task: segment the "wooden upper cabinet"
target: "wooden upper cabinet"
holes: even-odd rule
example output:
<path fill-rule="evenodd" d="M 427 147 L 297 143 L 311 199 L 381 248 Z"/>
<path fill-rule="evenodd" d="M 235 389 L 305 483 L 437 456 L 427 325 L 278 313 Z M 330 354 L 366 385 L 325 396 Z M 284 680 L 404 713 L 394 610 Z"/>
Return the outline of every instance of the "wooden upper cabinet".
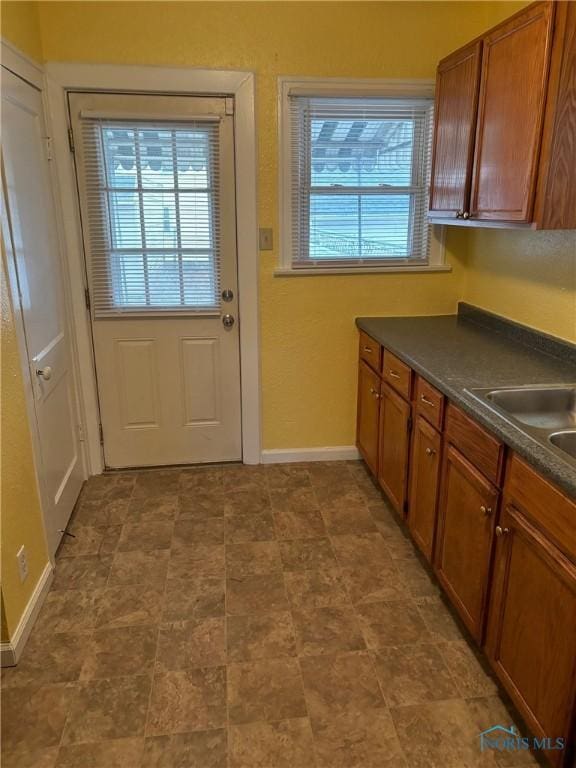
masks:
<path fill-rule="evenodd" d="M 566 743 L 571 743 L 572 717 L 576 701 L 576 566 L 563 556 L 557 548 L 513 506 L 508 505 L 501 517 L 498 533 L 486 650 L 495 671 L 537 739 L 564 738 Z M 565 750 L 553 749 L 544 752 L 553 766 L 565 765 Z"/>
<path fill-rule="evenodd" d="M 548 229 L 576 229 L 576 70 L 576 2 L 541 0 L 528 6 L 466 46 L 441 61 L 438 66 L 429 215 L 432 220 L 468 226 L 491 226 Z"/>
<path fill-rule="evenodd" d="M 430 213 L 436 217 L 461 217 L 468 206 L 472 169 L 477 112 L 478 94 L 480 79 L 482 41 L 477 41 L 452 54 L 441 61 L 437 70 L 435 105 L 435 124 L 431 178 Z"/>
<path fill-rule="evenodd" d="M 380 377 L 361 359 L 359 366 L 357 415 L 357 446 L 367 464 L 373 473 L 377 475 L 378 467 L 379 413 L 380 409 Z"/>
<path fill-rule="evenodd" d="M 498 221 L 531 222 L 547 86 L 553 23 L 554 5 L 548 1 L 529 6 L 526 10 L 499 26 L 484 38 L 482 70 L 470 212 L 471 218 Z"/>

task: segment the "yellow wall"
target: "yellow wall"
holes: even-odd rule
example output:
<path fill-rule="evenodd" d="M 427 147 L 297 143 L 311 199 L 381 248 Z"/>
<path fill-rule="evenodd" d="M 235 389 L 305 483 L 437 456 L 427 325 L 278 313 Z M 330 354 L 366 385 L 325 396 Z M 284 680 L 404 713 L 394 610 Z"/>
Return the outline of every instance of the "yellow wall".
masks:
<path fill-rule="evenodd" d="M 18 2 L 0 2 L 0 22 L 1 34 L 28 56 L 38 61 L 43 60 L 37 7 L 37 3 L 22 0 Z"/>
<path fill-rule="evenodd" d="M 254 70 L 257 76 L 260 214 L 260 226 L 273 227 L 278 244 L 276 79 L 279 74 L 327 76 L 413 78 L 433 77 L 437 59 L 496 21 L 512 13 L 516 6 L 510 3 L 353 2 L 349 3 L 258 3 L 150 2 L 135 4 L 131 2 L 42 2 L 39 7 L 44 59 L 125 64 L 170 65 Z M 348 445 L 354 442 L 354 411 L 356 335 L 353 318 L 365 314 L 441 314 L 455 311 L 464 273 L 453 252 L 463 238 L 459 233 L 449 233 L 448 244 L 453 274 L 286 278 L 272 276 L 279 257 L 275 251 L 261 254 L 261 321 L 264 445 L 268 448 Z"/>
<path fill-rule="evenodd" d="M 468 236 L 463 300 L 551 334 L 576 342 L 576 232 L 572 230 L 553 232 L 543 232 L 504 230 L 472 230 Z"/>
<path fill-rule="evenodd" d="M 14 328 L 12 310 L 2 261 L 1 300 L 1 322 L 0 431 L 1 439 L 0 462 L 0 492 L 1 522 L 0 537 L 2 594 L 3 604 L 3 641 L 12 636 L 24 609 L 48 561 L 34 470 L 30 432 L 28 427 L 22 376 Z M 20 582 L 16 558 L 16 554 L 22 544 L 26 547 L 29 566 L 29 575 L 25 583 Z"/>

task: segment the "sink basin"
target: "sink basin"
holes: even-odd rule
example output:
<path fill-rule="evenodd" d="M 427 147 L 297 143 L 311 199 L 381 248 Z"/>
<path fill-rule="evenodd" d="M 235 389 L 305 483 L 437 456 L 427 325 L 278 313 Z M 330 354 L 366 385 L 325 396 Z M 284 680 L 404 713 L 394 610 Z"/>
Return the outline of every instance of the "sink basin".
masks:
<path fill-rule="evenodd" d="M 576 385 L 553 387 L 525 387 L 513 389 L 504 389 L 485 391 L 484 396 L 487 400 L 523 424 L 543 430 L 558 430 L 576 427 Z"/>
<path fill-rule="evenodd" d="M 552 444 L 572 457 L 576 460 L 576 430 L 555 433 L 549 436 L 549 440 Z"/>

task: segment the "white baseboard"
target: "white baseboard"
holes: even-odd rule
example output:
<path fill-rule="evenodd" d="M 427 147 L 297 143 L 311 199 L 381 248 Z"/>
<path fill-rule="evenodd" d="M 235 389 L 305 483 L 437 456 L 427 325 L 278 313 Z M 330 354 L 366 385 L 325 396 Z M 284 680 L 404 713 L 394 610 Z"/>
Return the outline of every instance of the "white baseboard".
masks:
<path fill-rule="evenodd" d="M 17 664 L 51 585 L 53 578 L 53 565 L 48 562 L 37 583 L 10 642 L 0 644 L 0 663 L 1 667 L 12 666 Z"/>
<path fill-rule="evenodd" d="M 261 462 L 264 464 L 283 463 L 306 462 L 329 461 L 356 460 L 360 458 L 359 452 L 355 446 L 335 446 L 333 447 L 303 448 L 301 449 L 275 449 L 263 450 L 261 453 Z"/>

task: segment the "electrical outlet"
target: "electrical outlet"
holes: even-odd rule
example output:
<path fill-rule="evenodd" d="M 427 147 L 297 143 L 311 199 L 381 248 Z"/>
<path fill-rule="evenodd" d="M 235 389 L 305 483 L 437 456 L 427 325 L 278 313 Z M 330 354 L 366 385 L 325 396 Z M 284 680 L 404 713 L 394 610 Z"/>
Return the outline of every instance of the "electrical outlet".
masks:
<path fill-rule="evenodd" d="M 28 575 L 28 563 L 26 550 L 23 544 L 16 555 L 17 559 L 19 572 L 21 582 L 23 582 L 27 579 Z"/>

